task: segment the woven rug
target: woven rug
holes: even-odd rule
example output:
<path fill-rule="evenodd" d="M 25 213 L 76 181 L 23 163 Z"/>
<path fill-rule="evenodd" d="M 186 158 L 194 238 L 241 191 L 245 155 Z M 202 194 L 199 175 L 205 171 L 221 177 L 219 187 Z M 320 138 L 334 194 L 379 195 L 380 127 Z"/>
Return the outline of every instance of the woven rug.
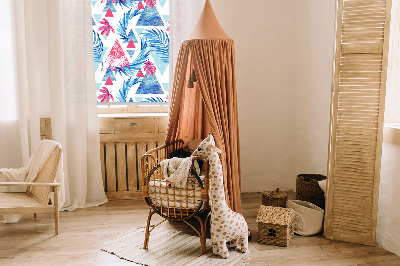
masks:
<path fill-rule="evenodd" d="M 157 265 L 244 265 L 249 258 L 249 253 L 244 254 L 235 250 L 230 250 L 229 258 L 225 259 L 212 255 L 211 240 L 207 238 L 207 251 L 205 255 L 201 255 L 199 237 L 189 235 L 179 231 L 161 227 L 157 227 L 150 234 L 149 246 L 148 250 L 143 249 L 143 245 L 145 233 L 145 228 L 134 229 L 122 234 L 115 239 L 105 243 L 102 250 L 117 256 L 122 259 L 139 264 L 152 266 Z"/>

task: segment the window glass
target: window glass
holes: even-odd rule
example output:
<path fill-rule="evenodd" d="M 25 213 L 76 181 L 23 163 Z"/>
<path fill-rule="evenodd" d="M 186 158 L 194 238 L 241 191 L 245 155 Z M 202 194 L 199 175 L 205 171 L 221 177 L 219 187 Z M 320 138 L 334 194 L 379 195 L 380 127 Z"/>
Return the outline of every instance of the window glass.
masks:
<path fill-rule="evenodd" d="M 92 20 L 96 86 L 98 102 L 168 102 L 169 71 L 169 0 L 92 0 Z"/>

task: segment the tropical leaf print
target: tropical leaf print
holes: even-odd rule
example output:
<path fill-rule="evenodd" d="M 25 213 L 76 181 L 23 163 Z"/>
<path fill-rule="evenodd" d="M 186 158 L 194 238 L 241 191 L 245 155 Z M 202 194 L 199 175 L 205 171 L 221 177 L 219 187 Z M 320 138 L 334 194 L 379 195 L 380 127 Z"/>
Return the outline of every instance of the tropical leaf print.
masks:
<path fill-rule="evenodd" d="M 102 102 L 110 102 L 110 99 L 113 103 L 114 102 L 114 98 L 107 88 L 106 87 L 102 87 L 99 91 L 101 93 L 103 93 L 96 98 L 98 99 Z"/>
<path fill-rule="evenodd" d="M 144 66 L 144 69 L 147 75 L 151 75 L 153 76 L 156 72 L 156 67 L 151 61 L 147 61 Z"/>
<path fill-rule="evenodd" d="M 125 81 L 124 82 L 118 92 L 117 96 L 117 100 L 120 102 L 127 102 L 127 97 L 130 90 L 134 85 L 139 83 L 141 82 L 140 77 L 138 77 L 132 78 L 132 77 Z"/>
<path fill-rule="evenodd" d="M 153 102 L 161 104 L 168 101 L 169 65 L 169 35 L 168 28 L 170 15 L 169 10 L 168 0 L 90 0 L 92 9 L 93 43 L 95 73 L 97 92 L 97 101 L 108 104 L 114 102 Z"/>
<path fill-rule="evenodd" d="M 115 67 L 115 73 L 122 75 L 120 76 L 125 75 L 129 77 L 133 75 L 142 68 L 142 67 L 148 60 L 150 52 L 147 47 L 147 46 L 146 42 L 142 40 L 141 45 L 141 50 L 138 56 L 130 64 L 122 67 Z"/>
<path fill-rule="evenodd" d="M 102 42 L 99 34 L 93 30 L 93 37 L 94 55 L 94 61 L 100 63 L 102 60 L 103 48 L 103 44 Z"/>
<path fill-rule="evenodd" d="M 131 9 L 123 15 L 121 19 L 120 19 L 117 27 L 117 31 L 120 36 L 120 39 L 126 42 L 130 41 L 129 40 L 128 33 L 128 26 L 132 18 L 140 14 L 141 14 L 142 11 L 138 9 Z M 129 1 L 131 0 L 127 0 L 125 1 Z"/>
<path fill-rule="evenodd" d="M 143 37 L 146 41 L 150 48 L 150 50 L 156 52 L 157 54 L 163 62 L 168 64 L 169 62 L 169 38 L 167 33 L 157 28 L 153 28 L 155 29 L 147 29 L 143 31 L 142 35 Z"/>
<path fill-rule="evenodd" d="M 97 30 L 101 31 L 101 35 L 107 34 L 105 35 L 108 36 L 110 35 L 108 34 L 112 31 L 114 34 L 115 32 L 115 31 L 108 21 L 107 19 L 103 18 L 102 21 L 99 22 L 105 26 L 98 27 L 100 28 Z"/>
<path fill-rule="evenodd" d="M 143 101 L 148 102 L 165 102 L 162 98 L 158 97 L 152 97 L 148 98 L 144 98 L 146 99 Z"/>
<path fill-rule="evenodd" d="M 155 7 L 156 3 L 156 0 L 144 0 L 144 2 L 145 2 L 147 6 L 151 7 Z"/>
<path fill-rule="evenodd" d="M 130 8 L 130 7 L 134 6 L 135 2 L 139 2 L 141 0 L 112 0 L 116 5 L 120 5 L 122 7 L 126 7 Z"/>

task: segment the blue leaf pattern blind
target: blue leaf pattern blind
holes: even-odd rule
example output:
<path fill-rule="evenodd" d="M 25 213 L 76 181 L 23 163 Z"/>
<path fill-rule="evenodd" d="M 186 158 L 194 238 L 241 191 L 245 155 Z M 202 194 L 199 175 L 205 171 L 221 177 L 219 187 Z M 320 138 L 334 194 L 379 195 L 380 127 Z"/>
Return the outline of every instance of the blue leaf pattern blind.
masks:
<path fill-rule="evenodd" d="M 169 0 L 92 0 L 92 15 L 94 56 L 97 97 L 98 102 L 168 102 L 169 71 Z"/>

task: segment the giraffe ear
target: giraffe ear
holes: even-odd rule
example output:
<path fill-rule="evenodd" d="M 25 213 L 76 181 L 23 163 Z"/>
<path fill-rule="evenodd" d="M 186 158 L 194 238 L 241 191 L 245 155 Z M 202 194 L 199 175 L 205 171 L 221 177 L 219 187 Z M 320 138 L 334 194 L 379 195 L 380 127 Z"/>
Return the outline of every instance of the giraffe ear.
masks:
<path fill-rule="evenodd" d="M 217 153 L 222 154 L 222 151 L 220 149 L 213 145 L 210 145 L 212 149 L 214 149 Z"/>

